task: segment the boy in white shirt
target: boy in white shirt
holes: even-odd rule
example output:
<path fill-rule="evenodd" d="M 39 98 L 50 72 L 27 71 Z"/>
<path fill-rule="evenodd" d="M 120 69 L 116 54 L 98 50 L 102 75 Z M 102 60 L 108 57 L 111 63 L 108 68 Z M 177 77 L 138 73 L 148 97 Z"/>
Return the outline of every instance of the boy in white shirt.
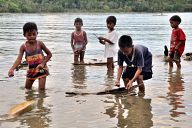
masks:
<path fill-rule="evenodd" d="M 113 56 L 114 58 L 117 54 L 117 48 L 118 34 L 114 28 L 116 24 L 116 17 L 114 16 L 109 16 L 106 20 L 108 30 L 109 30 L 107 34 L 106 33 L 105 37 L 98 37 L 100 43 L 104 45 L 105 45 L 105 50 L 104 55 L 107 59 L 107 66 L 108 70 L 112 70 L 114 69 Z"/>

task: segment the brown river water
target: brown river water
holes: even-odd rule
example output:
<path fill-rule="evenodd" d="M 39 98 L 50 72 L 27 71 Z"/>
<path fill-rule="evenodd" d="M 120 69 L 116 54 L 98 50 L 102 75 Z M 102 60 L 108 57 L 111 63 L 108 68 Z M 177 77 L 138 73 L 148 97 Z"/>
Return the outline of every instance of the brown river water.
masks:
<path fill-rule="evenodd" d="M 169 70 L 167 63 L 163 61 L 163 45 L 169 45 L 171 30 L 169 23 L 169 18 L 176 13 L 166 13 L 162 16 L 151 13 L 115 13 L 111 14 L 95 13 L 58 13 L 36 14 L 16 14 L 2 13 L 0 16 L 0 128 L 148 128 L 152 127 L 157 128 L 191 128 L 192 112 L 192 83 L 191 79 L 192 71 L 192 61 L 181 60 L 182 67 L 181 71 L 177 71 L 175 64 L 173 70 Z M 104 35 L 107 31 L 105 20 L 109 15 L 113 15 L 117 17 L 117 22 L 116 29 L 120 35 L 127 34 L 131 35 L 135 44 L 143 44 L 149 48 L 153 55 L 153 70 L 154 74 L 152 79 L 145 81 L 146 93 L 144 97 L 137 96 L 128 96 L 127 94 L 87 95 L 79 95 L 71 96 L 64 93 L 68 91 L 83 92 L 92 93 L 114 88 L 114 83 L 117 71 L 117 63 L 115 63 L 115 68 L 114 72 L 107 72 L 106 66 L 75 66 L 72 64 L 73 60 L 73 54 L 70 45 L 70 37 L 71 33 L 74 29 L 73 22 L 76 17 L 81 17 L 84 22 L 83 29 L 87 32 L 88 38 L 88 42 L 85 59 L 103 59 L 104 50 L 104 46 L 99 44 L 94 34 L 100 35 Z M 19 47 L 25 40 L 22 34 L 22 29 L 24 22 L 32 21 L 37 23 L 39 31 L 38 39 L 43 41 L 52 52 L 53 56 L 48 63 L 51 75 L 47 77 L 46 92 L 38 92 L 38 84 L 36 81 L 32 90 L 27 92 L 24 88 L 26 69 L 16 70 L 14 78 L 8 78 L 7 73 L 18 53 Z M 38 101 L 34 109 L 14 118 L 7 118 L 7 114 L 11 107 L 30 99 L 34 99 Z M 191 52 L 192 44 L 192 30 L 191 13 L 177 13 L 182 17 L 182 22 L 180 26 L 186 34 L 187 39 L 185 52 Z"/>

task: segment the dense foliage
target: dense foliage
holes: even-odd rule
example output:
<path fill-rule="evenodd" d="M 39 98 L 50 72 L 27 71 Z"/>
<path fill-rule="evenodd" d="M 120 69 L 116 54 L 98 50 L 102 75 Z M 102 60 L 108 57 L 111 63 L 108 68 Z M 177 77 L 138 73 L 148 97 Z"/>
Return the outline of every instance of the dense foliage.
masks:
<path fill-rule="evenodd" d="M 0 0 L 0 12 L 73 12 L 77 11 L 86 12 L 86 11 L 91 12 L 171 12 L 175 11 L 180 12 L 188 12 L 192 11 L 192 0 Z"/>

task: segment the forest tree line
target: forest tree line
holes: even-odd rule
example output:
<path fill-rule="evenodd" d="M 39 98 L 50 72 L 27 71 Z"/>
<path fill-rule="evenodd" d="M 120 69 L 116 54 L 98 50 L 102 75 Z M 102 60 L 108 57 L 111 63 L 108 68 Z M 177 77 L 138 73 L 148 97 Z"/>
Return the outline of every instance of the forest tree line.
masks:
<path fill-rule="evenodd" d="M 29 13 L 36 12 L 191 12 L 192 10 L 192 0 L 0 0 L 0 12 L 31 12 Z"/>

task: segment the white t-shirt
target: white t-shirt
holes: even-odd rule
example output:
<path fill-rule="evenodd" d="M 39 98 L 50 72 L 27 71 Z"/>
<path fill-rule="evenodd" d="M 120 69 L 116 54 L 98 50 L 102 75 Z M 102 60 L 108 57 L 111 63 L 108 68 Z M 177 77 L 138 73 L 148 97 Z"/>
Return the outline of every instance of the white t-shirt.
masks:
<path fill-rule="evenodd" d="M 111 32 L 106 34 L 104 37 L 108 39 L 115 44 L 111 44 L 107 42 L 105 44 L 105 48 L 104 57 L 108 58 L 112 57 L 116 57 L 117 56 L 118 46 L 117 44 L 118 40 L 118 34 L 116 30 L 114 30 Z"/>

